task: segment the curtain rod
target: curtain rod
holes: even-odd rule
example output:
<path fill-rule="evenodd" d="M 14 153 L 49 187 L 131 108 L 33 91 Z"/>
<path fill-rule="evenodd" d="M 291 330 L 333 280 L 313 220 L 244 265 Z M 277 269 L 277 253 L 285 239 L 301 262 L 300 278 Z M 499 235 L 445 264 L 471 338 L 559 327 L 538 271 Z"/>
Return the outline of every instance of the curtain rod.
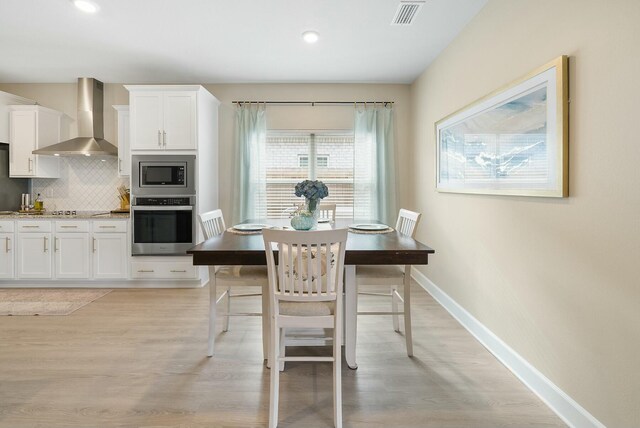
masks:
<path fill-rule="evenodd" d="M 354 101 L 350 102 L 346 101 L 244 101 L 236 100 L 231 102 L 234 104 L 255 104 L 278 105 L 308 105 L 312 106 L 321 105 L 343 105 L 366 104 L 381 104 L 385 105 L 390 104 L 394 105 L 394 101 Z"/>

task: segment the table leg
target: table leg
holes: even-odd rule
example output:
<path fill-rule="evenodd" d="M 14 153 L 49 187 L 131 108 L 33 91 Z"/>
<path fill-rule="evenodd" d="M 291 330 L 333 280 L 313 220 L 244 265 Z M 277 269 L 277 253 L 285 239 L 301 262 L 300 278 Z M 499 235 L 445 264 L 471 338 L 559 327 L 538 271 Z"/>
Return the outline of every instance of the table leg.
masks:
<path fill-rule="evenodd" d="M 356 265 L 345 265 L 345 280 L 344 278 L 345 289 L 345 356 L 347 364 L 351 369 L 357 369 L 356 356 L 357 324 L 357 301 L 358 293 L 355 273 Z"/>

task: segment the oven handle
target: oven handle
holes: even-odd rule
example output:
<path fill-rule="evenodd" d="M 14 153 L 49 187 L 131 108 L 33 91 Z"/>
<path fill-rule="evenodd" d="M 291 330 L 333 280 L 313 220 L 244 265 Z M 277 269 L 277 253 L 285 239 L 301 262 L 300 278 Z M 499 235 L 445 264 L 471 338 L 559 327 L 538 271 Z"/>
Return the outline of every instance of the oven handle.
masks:
<path fill-rule="evenodd" d="M 193 206 L 167 206 L 139 205 L 135 205 L 131 207 L 133 211 L 193 211 L 195 207 Z"/>

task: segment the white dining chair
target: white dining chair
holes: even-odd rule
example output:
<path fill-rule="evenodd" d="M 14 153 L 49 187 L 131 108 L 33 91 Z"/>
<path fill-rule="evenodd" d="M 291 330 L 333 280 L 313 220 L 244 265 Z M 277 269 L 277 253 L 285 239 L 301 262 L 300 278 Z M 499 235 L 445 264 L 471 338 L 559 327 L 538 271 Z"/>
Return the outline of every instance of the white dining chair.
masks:
<path fill-rule="evenodd" d="M 208 356 L 213 356 L 215 341 L 217 306 L 226 296 L 226 310 L 223 314 L 224 318 L 223 331 L 229 331 L 229 316 L 260 316 L 268 310 L 268 283 L 267 270 L 266 266 L 209 266 L 209 291 L 210 295 L 209 304 L 209 317 Z M 218 209 L 198 215 L 205 239 L 222 234 L 226 228 L 222 210 Z M 257 296 L 262 295 L 262 313 L 253 313 L 231 312 L 231 298 Z M 263 358 L 268 359 L 268 321 L 263 317 L 262 324 L 263 346 Z M 231 288 L 235 286 L 247 286 L 260 287 L 260 292 L 248 293 L 231 293 Z M 218 297 L 218 288 L 225 290 Z"/>
<path fill-rule="evenodd" d="M 279 373 L 286 361 L 324 361 L 333 363 L 333 378 L 334 424 L 336 428 L 342 428 L 341 352 L 343 315 L 343 275 L 345 248 L 348 232 L 345 228 L 336 230 L 308 231 L 263 230 L 268 269 L 271 323 L 270 350 L 270 385 L 269 428 L 276 428 L 278 421 L 279 386 Z M 333 356 L 285 356 L 286 329 L 305 328 L 332 329 Z"/>
<path fill-rule="evenodd" d="M 319 217 L 321 219 L 328 219 L 332 224 L 335 223 L 336 217 L 336 204 L 326 203 L 321 203 L 318 205 Z"/>
<path fill-rule="evenodd" d="M 361 291 L 357 294 L 391 297 L 391 312 L 367 311 L 359 311 L 357 315 L 392 315 L 394 331 L 400 332 L 399 315 L 404 315 L 405 336 L 407 355 L 411 357 L 413 353 L 411 322 L 411 296 L 410 292 L 411 276 L 411 265 L 400 266 L 378 265 L 357 265 L 356 270 L 356 280 L 359 291 L 362 286 L 384 285 L 391 286 L 391 291 L 384 293 Z M 400 209 L 395 229 L 401 234 L 414 238 L 421 215 L 422 214 L 404 209 Z M 403 288 L 403 295 L 399 295 L 398 288 L 401 284 Z M 404 306 L 402 311 L 398 311 L 398 301 Z"/>

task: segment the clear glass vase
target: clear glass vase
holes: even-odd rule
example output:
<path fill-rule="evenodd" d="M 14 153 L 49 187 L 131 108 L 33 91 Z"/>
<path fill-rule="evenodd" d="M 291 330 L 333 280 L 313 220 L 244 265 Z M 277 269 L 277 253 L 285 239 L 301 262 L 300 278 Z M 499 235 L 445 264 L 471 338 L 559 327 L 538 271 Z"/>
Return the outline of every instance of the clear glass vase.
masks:
<path fill-rule="evenodd" d="M 317 226 L 317 222 L 319 217 L 320 210 L 319 212 L 320 199 L 311 199 L 305 198 L 305 208 L 311 213 L 314 220 L 314 226 Z"/>

